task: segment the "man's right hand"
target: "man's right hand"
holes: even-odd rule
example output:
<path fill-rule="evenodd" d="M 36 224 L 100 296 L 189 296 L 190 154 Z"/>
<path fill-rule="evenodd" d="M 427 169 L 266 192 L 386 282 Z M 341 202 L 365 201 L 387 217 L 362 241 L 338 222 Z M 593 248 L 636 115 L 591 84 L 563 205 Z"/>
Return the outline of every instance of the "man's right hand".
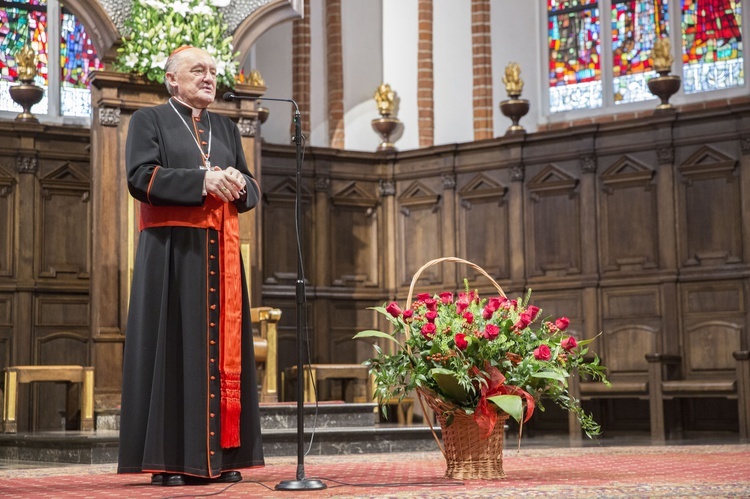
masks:
<path fill-rule="evenodd" d="M 240 191 L 245 188 L 244 183 L 244 179 L 233 176 L 229 171 L 220 169 L 216 166 L 206 172 L 205 182 L 206 192 L 212 194 L 218 198 L 225 202 L 233 201 L 240 198 Z"/>

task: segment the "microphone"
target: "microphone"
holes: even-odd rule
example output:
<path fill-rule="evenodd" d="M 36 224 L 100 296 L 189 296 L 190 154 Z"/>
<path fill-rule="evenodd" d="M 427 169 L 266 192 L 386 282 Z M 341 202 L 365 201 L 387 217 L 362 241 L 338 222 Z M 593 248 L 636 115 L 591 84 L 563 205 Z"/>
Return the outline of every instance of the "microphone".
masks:
<path fill-rule="evenodd" d="M 299 109 L 297 103 L 293 99 L 277 98 L 272 98 L 260 96 L 242 96 L 236 95 L 232 92 L 227 92 L 223 94 L 223 100 L 230 102 L 236 100 L 264 100 L 284 102 L 288 102 L 294 105 L 296 114 L 299 115 Z"/>

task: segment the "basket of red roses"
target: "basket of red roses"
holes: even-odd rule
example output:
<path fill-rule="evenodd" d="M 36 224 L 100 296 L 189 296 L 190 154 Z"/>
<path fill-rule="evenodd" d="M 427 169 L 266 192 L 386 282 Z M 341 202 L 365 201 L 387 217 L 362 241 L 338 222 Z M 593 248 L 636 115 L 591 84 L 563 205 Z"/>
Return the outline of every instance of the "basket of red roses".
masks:
<path fill-rule="evenodd" d="M 354 338 L 386 338 L 397 346 L 386 350 L 375 344 L 376 356 L 367 361 L 375 381 L 375 393 L 387 415 L 386 402 L 414 391 L 434 412 L 441 427 L 442 446 L 433 428 L 433 434 L 447 462 L 446 477 L 460 479 L 497 479 L 505 477 L 502 466 L 502 456 L 505 420 L 511 416 L 522 426 L 544 402 L 553 402 L 577 416 L 584 430 L 590 437 L 600 432 L 599 426 L 568 391 L 568 379 L 577 370 L 579 375 L 607 383 L 603 368 L 594 354 L 592 361 L 584 360 L 590 340 L 580 341 L 568 333 L 569 320 L 564 317 L 542 318 L 540 309 L 530 303 L 530 289 L 523 298 L 509 299 L 494 279 L 477 265 L 459 258 L 446 257 L 429 261 L 413 275 L 404 310 L 395 302 L 373 309 L 384 315 L 393 326 L 393 333 L 371 330 L 361 331 Z M 497 296 L 481 299 L 477 291 L 470 291 L 466 279 L 465 290 L 456 295 L 449 291 L 433 295 L 421 292 L 412 303 L 414 288 L 424 269 L 442 262 L 454 262 L 469 265 L 488 279 L 498 292 Z"/>

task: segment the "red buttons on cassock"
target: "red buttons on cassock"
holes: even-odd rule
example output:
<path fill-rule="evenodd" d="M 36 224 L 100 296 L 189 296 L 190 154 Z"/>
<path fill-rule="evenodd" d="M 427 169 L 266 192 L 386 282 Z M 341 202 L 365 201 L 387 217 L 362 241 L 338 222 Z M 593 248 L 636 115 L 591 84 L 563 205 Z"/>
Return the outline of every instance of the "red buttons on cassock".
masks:
<path fill-rule="evenodd" d="M 210 242 L 212 244 L 213 244 L 217 241 L 215 239 L 211 239 Z"/>
<path fill-rule="evenodd" d="M 210 398 L 212 399 L 215 398 L 215 394 L 210 394 Z"/>
<path fill-rule="evenodd" d="M 210 255 L 209 257 L 210 259 L 214 259 L 216 258 L 215 255 Z"/>
<path fill-rule="evenodd" d="M 215 275 L 215 271 L 210 271 L 210 275 L 213 275 L 211 276 Z"/>
<path fill-rule="evenodd" d="M 214 451 L 210 451 L 210 455 L 212 456 L 216 454 L 215 453 Z"/>
<path fill-rule="evenodd" d="M 216 291 L 216 289 L 214 288 L 210 288 L 210 292 L 212 292 L 212 293 Z"/>
<path fill-rule="evenodd" d="M 215 432 L 211 431 L 210 434 L 210 436 L 215 436 Z"/>
<path fill-rule="evenodd" d="M 216 341 L 215 340 L 211 340 L 210 343 L 210 345 L 215 345 L 216 343 Z"/>
<path fill-rule="evenodd" d="M 215 414 L 214 413 L 210 413 L 210 417 L 213 418 L 215 417 Z"/>
<path fill-rule="evenodd" d="M 210 379 L 213 381 L 216 379 L 215 376 L 211 376 Z"/>
<path fill-rule="evenodd" d="M 210 359 L 210 362 L 213 363 L 215 362 L 215 359 L 211 358 L 213 359 Z"/>
<path fill-rule="evenodd" d="M 210 308 L 211 310 L 215 310 L 216 309 L 216 305 L 214 304 L 215 305 L 211 305 Z"/>

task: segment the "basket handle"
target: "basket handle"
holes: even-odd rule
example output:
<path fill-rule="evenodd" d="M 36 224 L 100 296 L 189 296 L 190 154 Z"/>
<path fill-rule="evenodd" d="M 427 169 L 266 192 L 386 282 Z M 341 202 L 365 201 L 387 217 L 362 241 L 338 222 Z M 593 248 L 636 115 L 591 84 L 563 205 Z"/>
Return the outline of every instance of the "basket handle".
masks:
<path fill-rule="evenodd" d="M 411 304 L 414 288 L 422 272 L 429 267 L 435 264 L 447 261 L 466 264 L 479 272 L 489 280 L 498 291 L 501 296 L 506 297 L 505 293 L 501 287 L 487 272 L 477 265 L 469 261 L 456 257 L 442 257 L 430 261 L 423 265 L 414 275 L 411 282 L 407 298 L 406 307 L 407 309 L 411 307 Z"/>
<path fill-rule="evenodd" d="M 429 267 L 438 263 L 447 261 L 466 264 L 479 272 L 489 280 L 497 290 L 501 296 L 506 297 L 505 293 L 499 284 L 483 269 L 477 265 L 469 261 L 456 257 L 442 257 L 429 261 L 416 271 L 412 279 L 410 286 L 406 304 L 406 309 L 410 309 L 411 305 L 414 288 L 422 272 Z M 423 395 L 420 390 L 417 390 L 417 397 L 424 414 L 429 424 L 433 436 L 440 450 L 444 457 L 446 456 L 444 448 L 439 439 L 433 426 L 431 419 L 426 417 L 427 413 L 423 400 Z M 408 338 L 408 328 L 405 331 Z"/>

